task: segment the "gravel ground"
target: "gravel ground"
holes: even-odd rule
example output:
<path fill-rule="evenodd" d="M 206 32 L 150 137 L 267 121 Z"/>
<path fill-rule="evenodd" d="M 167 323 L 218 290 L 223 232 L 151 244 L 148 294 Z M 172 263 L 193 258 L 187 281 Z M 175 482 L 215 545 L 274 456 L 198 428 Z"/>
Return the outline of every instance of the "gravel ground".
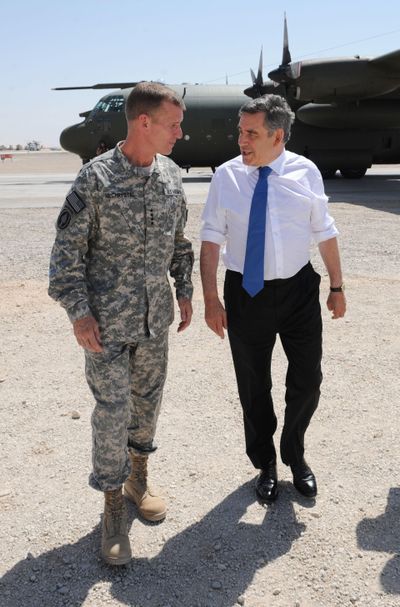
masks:
<path fill-rule="evenodd" d="M 241 414 L 227 340 L 221 341 L 205 327 L 197 261 L 195 268 L 195 316 L 192 326 L 181 336 L 171 331 L 170 366 L 157 438 L 160 448 L 151 460 L 152 478 L 165 490 L 171 510 L 163 524 L 142 523 L 133 506 L 128 506 L 133 559 L 129 566 L 113 569 L 102 563 L 99 554 L 101 495 L 86 486 L 90 465 L 90 419 L 93 403 L 83 375 L 83 354 L 75 343 L 65 313 L 46 295 L 48 258 L 58 209 L 1 209 L 2 238 L 0 244 L 0 396 L 1 400 L 0 569 L 0 607 L 93 607 L 125 605 L 133 607 L 341 607 L 394 607 L 400 604 L 400 508 L 398 428 L 400 336 L 399 307 L 400 292 L 399 265 L 400 199 L 374 201 L 331 202 L 331 210 L 339 225 L 349 311 L 345 319 L 333 322 L 324 308 L 324 381 L 320 405 L 307 435 L 307 454 L 320 486 L 316 502 L 304 500 L 292 487 L 289 469 L 279 464 L 281 494 L 275 504 L 267 508 L 257 503 L 254 493 L 254 470 L 245 456 Z M 277 346 L 273 363 L 275 404 L 282 427 L 285 361 L 281 347 Z M 198 254 L 199 204 L 191 204 L 188 231 Z M 328 281 L 318 258 L 314 254 L 315 268 L 322 273 L 322 301 L 326 296 Z"/>

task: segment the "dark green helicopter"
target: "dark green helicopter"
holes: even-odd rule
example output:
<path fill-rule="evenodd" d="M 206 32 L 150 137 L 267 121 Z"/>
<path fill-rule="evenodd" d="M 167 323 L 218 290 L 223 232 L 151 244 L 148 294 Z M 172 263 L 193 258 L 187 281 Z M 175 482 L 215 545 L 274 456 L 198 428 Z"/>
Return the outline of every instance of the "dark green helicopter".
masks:
<path fill-rule="evenodd" d="M 253 85 L 243 90 L 243 85 L 219 85 L 187 84 L 168 85 L 182 96 L 187 109 L 183 123 L 184 137 L 176 143 L 170 158 L 183 168 L 211 166 L 214 171 L 216 166 L 238 154 L 237 135 L 238 110 L 248 97 L 255 98 L 267 93 L 275 93 L 285 97 L 296 115 L 291 138 L 287 145 L 287 149 L 308 157 L 316 163 L 325 177 L 332 177 L 338 169 L 345 178 L 361 178 L 372 164 L 400 163 L 400 50 L 373 58 L 355 56 L 292 62 L 288 42 L 287 24 L 285 15 L 282 64 L 268 73 L 269 80 L 263 81 L 261 52 L 257 75 L 251 70 Z M 114 146 L 126 136 L 125 101 L 136 82 L 99 84 L 81 87 L 62 87 L 54 90 L 89 89 L 119 89 L 102 97 L 91 111 L 81 113 L 82 122 L 64 129 L 60 137 L 61 146 L 66 150 L 78 154 L 85 163 L 96 155 Z"/>

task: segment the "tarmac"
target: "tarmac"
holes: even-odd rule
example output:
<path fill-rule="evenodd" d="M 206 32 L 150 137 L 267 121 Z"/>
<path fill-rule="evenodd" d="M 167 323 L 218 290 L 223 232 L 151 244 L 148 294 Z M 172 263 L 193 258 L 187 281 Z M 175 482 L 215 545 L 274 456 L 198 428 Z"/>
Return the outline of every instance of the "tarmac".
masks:
<path fill-rule="evenodd" d="M 177 334 L 178 313 L 170 332 L 169 370 L 156 439 L 159 447 L 150 464 L 151 481 L 165 490 L 170 510 L 162 525 L 143 524 L 133 507 L 129 507 L 129 531 L 134 555 L 130 565 L 114 570 L 103 563 L 99 553 L 102 496 L 86 485 L 90 469 L 92 397 L 85 383 L 83 353 L 75 341 L 65 312 L 47 296 L 48 262 L 60 206 L 81 163 L 78 157 L 65 153 L 31 152 L 0 163 L 0 437 L 0 607 L 374 607 L 400 607 L 400 453 L 399 449 L 400 285 L 400 165 L 373 167 L 362 180 L 333 179 L 324 182 L 338 229 L 349 310 L 344 319 L 332 321 L 325 304 L 329 288 L 328 276 L 315 247 L 312 252 L 312 263 L 321 276 L 321 302 L 324 327 L 323 383 L 321 401 L 306 436 L 306 456 L 318 479 L 318 499 L 304 500 L 293 487 L 290 470 L 278 460 L 280 496 L 270 508 L 255 501 L 254 484 L 256 473 L 245 454 L 241 411 L 228 341 L 217 338 L 205 325 L 199 270 L 199 232 L 202 210 L 212 173 L 207 168 L 182 173 L 190 209 L 186 231 L 195 249 L 193 320 L 188 330 Z M 273 396 L 279 425 L 276 437 L 278 443 L 283 420 L 286 358 L 278 340 L 273 357 Z M 221 263 L 217 279 L 222 294 L 224 271 Z"/>
<path fill-rule="evenodd" d="M 63 152 L 36 153 L 32 152 L 28 154 L 14 154 L 13 160 L 3 161 L 0 165 L 0 208 L 50 208 L 62 206 L 65 197 L 81 165 L 80 160 L 77 156 Z M 364 204 L 375 201 L 378 193 L 380 201 L 391 202 L 398 202 L 400 189 L 400 165 L 373 165 L 364 178 L 354 180 L 341 178 L 339 172 L 334 179 L 325 181 L 325 190 L 331 201 L 357 202 L 362 200 Z M 182 171 L 184 187 L 189 204 L 204 203 L 212 176 L 211 168 L 193 168 L 188 172 Z M 18 172 L 23 165 L 24 171 Z"/>

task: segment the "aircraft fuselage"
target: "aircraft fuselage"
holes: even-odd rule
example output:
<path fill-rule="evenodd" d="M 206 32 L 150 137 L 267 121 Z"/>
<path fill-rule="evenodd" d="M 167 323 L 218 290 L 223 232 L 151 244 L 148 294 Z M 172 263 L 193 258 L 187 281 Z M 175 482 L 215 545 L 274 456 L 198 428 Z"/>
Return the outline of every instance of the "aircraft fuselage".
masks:
<path fill-rule="evenodd" d="M 288 100 L 297 115 L 290 140 L 287 145 L 288 149 L 311 158 L 322 170 L 368 168 L 373 163 L 400 163 L 400 100 L 398 94 L 394 93 L 379 98 L 340 104 L 329 103 L 325 104 L 306 103 L 290 96 Z M 244 85 L 179 85 L 171 87 L 183 97 L 187 109 L 182 124 L 184 137 L 175 144 L 171 157 L 182 168 L 209 166 L 214 167 L 239 154 L 237 139 L 238 109 L 250 99 L 243 93 Z M 60 141 L 63 148 L 78 155 L 85 161 L 95 156 L 100 141 L 110 148 L 126 136 L 126 121 L 124 111 L 125 100 L 132 89 L 127 88 L 111 92 L 101 98 L 92 111 L 83 113 L 84 121 L 65 129 L 61 134 Z M 265 92 L 280 93 L 280 88 L 270 83 L 264 84 Z"/>

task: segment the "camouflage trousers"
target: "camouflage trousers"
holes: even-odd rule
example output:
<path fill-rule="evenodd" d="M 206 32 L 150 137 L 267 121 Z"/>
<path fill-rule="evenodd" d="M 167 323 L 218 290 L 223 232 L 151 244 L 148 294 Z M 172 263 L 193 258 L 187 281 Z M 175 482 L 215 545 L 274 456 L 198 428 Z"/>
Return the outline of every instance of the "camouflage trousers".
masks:
<path fill-rule="evenodd" d="M 96 401 L 92 416 L 92 436 L 93 440 L 92 455 L 93 470 L 88 483 L 93 487 L 103 492 L 121 487 L 130 474 L 129 449 L 142 453 L 149 453 L 155 450 L 154 439 L 166 375 L 168 359 L 168 330 L 160 336 L 135 343 L 105 345 L 102 354 L 85 351 L 86 361 L 86 379 Z"/>

